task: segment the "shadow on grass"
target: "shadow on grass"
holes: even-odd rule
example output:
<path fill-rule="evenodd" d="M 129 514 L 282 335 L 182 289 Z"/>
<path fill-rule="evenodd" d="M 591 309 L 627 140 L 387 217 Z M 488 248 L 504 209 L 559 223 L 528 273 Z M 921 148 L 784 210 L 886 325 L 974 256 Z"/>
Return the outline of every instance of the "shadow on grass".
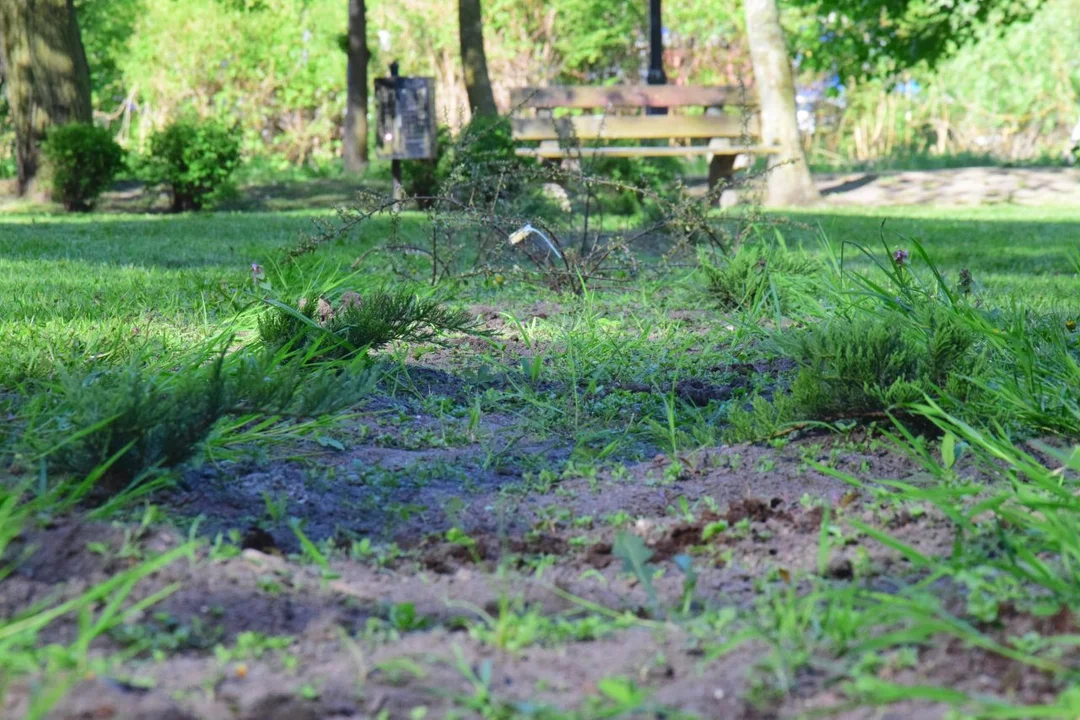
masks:
<path fill-rule="evenodd" d="M 351 203 L 359 190 L 389 192 L 389 184 L 377 180 L 353 179 L 340 177 L 287 179 L 279 180 L 258 177 L 250 182 L 243 182 L 228 196 L 218 203 L 215 209 L 220 212 L 283 212 L 307 210 L 330 210 Z M 171 207 L 167 187 L 151 185 L 135 180 L 120 180 L 98 199 L 95 210 L 99 213 L 166 214 Z M 59 204 L 48 202 L 43 203 L 15 197 L 13 181 L 0 180 L 0 218 L 5 214 L 29 214 L 42 215 L 67 214 Z"/>
<path fill-rule="evenodd" d="M 298 244 L 303 234 L 320 232 L 315 220 L 330 218 L 327 212 L 307 212 L 193 213 L 177 215 L 155 214 L 20 215 L 0 216 L 0 257 L 8 261 L 54 260 L 69 263 L 88 263 L 118 266 L 149 266 L 173 269 L 228 266 L 243 270 L 256 262 L 266 266 L 282 261 L 287 251 Z M 321 260 L 349 263 L 372 242 L 390 232 L 390 218 L 374 218 L 316 255 Z M 421 214 L 405 213 L 399 230 L 405 233 L 420 232 L 425 221 Z"/>

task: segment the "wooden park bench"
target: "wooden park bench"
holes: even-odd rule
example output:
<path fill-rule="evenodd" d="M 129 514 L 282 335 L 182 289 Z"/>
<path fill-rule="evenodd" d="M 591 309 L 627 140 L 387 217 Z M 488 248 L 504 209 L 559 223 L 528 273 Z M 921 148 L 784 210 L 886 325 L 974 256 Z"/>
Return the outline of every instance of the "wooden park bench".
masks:
<path fill-rule="evenodd" d="M 754 108 L 739 101 L 743 93 L 739 88 L 659 85 L 605 87 L 573 86 L 514 89 L 510 95 L 515 112 L 533 110 L 533 117 L 516 116 L 511 119 L 513 138 L 520 142 L 540 142 L 538 147 L 517 147 L 517 155 L 546 159 L 605 157 L 672 157 L 711 156 L 709 171 L 709 190 L 734 174 L 736 156 L 743 154 L 766 154 L 780 152 L 775 148 L 760 144 L 759 120 Z M 704 114 L 643 114 L 644 108 L 704 108 Z M 598 141 L 625 141 L 690 140 L 684 144 L 607 145 L 593 146 Z M 555 109 L 570 109 L 587 113 L 554 117 Z M 625 109 L 638 109 L 637 114 L 625 115 Z M 571 146 L 574 139 L 580 147 Z M 702 145 L 692 141 L 708 141 Z"/>

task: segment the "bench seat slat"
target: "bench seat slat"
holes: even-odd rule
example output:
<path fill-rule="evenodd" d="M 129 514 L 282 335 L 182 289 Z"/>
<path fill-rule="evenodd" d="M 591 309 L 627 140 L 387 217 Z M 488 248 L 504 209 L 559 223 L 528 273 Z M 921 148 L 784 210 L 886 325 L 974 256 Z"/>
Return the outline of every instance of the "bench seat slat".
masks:
<path fill-rule="evenodd" d="M 679 146 L 651 147 L 634 146 L 632 147 L 606 147 L 592 148 L 584 147 L 579 150 L 572 148 L 519 148 L 515 151 L 518 156 L 551 159 L 582 158 L 587 160 L 592 157 L 687 157 L 708 155 L 775 154 L 780 152 L 778 148 L 766 146 L 711 148 L 707 146 Z"/>
<path fill-rule="evenodd" d="M 510 120 L 514 139 L 521 141 L 557 140 L 566 137 L 575 137 L 582 142 L 600 139 L 635 139 L 639 140 L 683 138 L 740 138 L 745 133 L 756 136 L 759 131 L 757 118 L 753 117 L 744 125 L 743 118 L 726 115 L 610 116 L 594 115 L 558 118 L 518 118 Z"/>

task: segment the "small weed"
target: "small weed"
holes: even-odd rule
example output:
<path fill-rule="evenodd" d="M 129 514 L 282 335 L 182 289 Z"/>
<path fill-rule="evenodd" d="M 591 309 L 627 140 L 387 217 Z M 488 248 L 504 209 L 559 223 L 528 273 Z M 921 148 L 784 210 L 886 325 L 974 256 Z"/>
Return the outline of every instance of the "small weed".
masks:
<path fill-rule="evenodd" d="M 396 341 L 416 344 L 437 341 L 445 332 L 480 333 L 473 319 L 463 312 L 444 309 L 438 301 L 422 298 L 406 291 L 370 293 L 364 296 L 352 291 L 345 291 L 338 300 L 336 308 L 318 293 L 305 297 L 295 309 L 276 300 L 267 301 L 273 306 L 259 319 L 259 335 L 264 344 L 275 350 L 283 348 L 308 360 L 319 358 L 344 358 L 360 356 Z"/>
<path fill-rule="evenodd" d="M 477 541 L 459 528 L 453 527 L 446 532 L 446 541 L 464 548 L 468 551 L 470 557 L 474 563 L 479 564 L 482 560 L 478 547 Z"/>

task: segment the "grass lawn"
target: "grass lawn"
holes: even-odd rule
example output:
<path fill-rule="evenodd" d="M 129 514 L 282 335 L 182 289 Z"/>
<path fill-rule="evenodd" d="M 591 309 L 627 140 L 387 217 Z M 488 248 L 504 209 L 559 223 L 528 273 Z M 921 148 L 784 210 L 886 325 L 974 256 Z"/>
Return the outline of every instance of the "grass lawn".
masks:
<path fill-rule="evenodd" d="M 900 208 L 793 212 L 757 229 L 761 240 L 731 256 L 649 261 L 629 282 L 561 295 L 508 270 L 428 287 L 396 273 L 425 259 L 372 252 L 392 231 L 381 218 L 290 262 L 285 255 L 326 213 L 0 217 L 0 409 L 6 413 L 0 474 L 0 717 L 95 717 L 107 707 L 142 717 L 627 717 L 873 717 L 886 704 L 895 717 L 1076 717 L 1080 541 L 1079 458 L 1068 450 L 1080 431 L 1080 349 L 1078 345 L 1080 208 Z M 436 321 L 435 338 L 385 321 L 377 290 L 399 290 L 403 313 Z M 476 321 L 469 332 L 439 334 L 438 302 Z M 398 226 L 403 241 L 421 246 L 429 235 L 424 215 L 406 213 Z M 364 349 L 380 332 L 408 338 Z"/>
<path fill-rule="evenodd" d="M 1076 268 L 1071 259 L 1077 255 L 1080 236 L 1080 207 L 1052 207 L 987 206 L 972 208 L 894 207 L 866 209 L 837 208 L 826 214 L 810 211 L 793 214 L 792 218 L 813 226 L 834 242 L 852 241 L 864 244 L 880 243 L 882 237 L 892 246 L 906 246 L 905 238 L 918 239 L 942 268 L 956 271 L 967 266 L 990 292 L 1003 295 L 1014 293 L 1028 303 L 1052 300 L 1070 303 L 1076 302 L 1075 283 Z"/>

